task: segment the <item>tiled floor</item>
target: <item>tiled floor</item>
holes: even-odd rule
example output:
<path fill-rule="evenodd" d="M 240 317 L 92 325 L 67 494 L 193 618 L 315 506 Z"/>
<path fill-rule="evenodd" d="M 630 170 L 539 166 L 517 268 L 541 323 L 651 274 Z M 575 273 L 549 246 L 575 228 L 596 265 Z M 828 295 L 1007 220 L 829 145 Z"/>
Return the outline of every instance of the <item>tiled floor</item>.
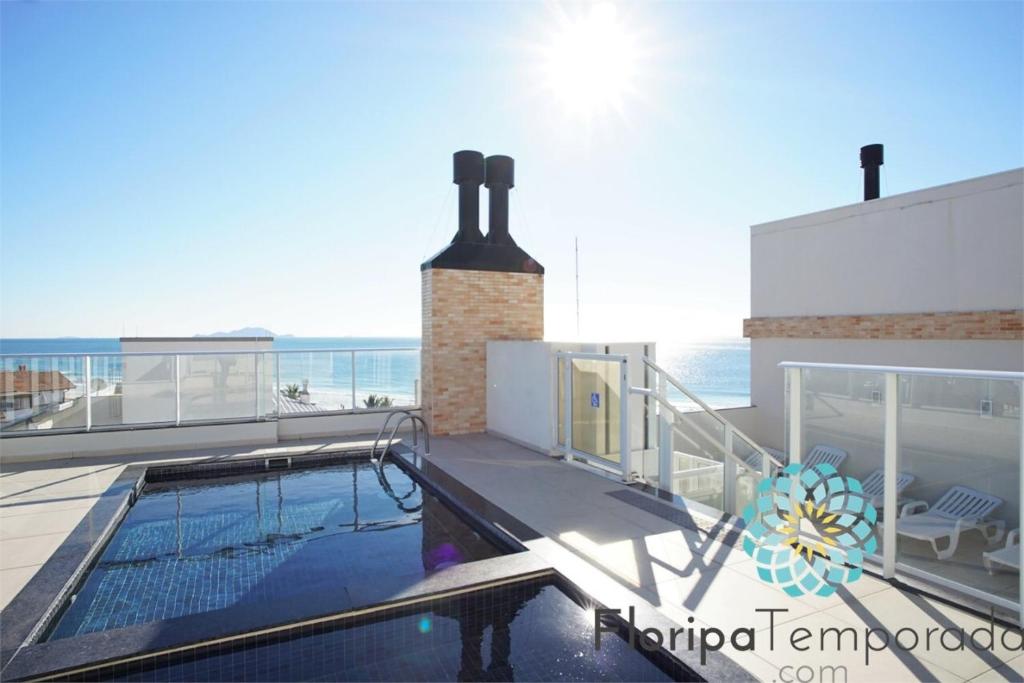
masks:
<path fill-rule="evenodd" d="M 106 489 L 122 469 L 122 465 L 100 464 L 69 466 L 69 461 L 54 461 L 43 464 L 4 467 L 0 482 L 0 609 L 9 602 L 78 524 L 102 491 Z"/>
<path fill-rule="evenodd" d="M 609 606 L 624 608 L 646 601 L 683 627 L 754 628 L 756 639 L 753 652 L 726 645 L 722 650 L 757 677 L 773 682 L 796 677 L 796 666 L 814 674 L 814 680 L 833 680 L 826 667 L 845 666 L 848 681 L 977 680 L 1023 680 L 1024 649 L 995 647 L 994 652 L 918 647 L 909 651 L 893 648 L 869 654 L 870 664 L 865 665 L 865 629 L 913 629 L 923 637 L 927 630 L 959 626 L 969 630 L 986 625 L 982 619 L 939 602 L 906 593 L 866 575 L 837 596 L 792 598 L 758 579 L 747 556 L 729 543 L 646 511 L 621 498 L 622 484 L 486 435 L 434 439 L 431 461 L 543 535 L 527 544 L 587 592 L 600 595 Z M 77 524 L 97 495 L 120 473 L 126 458 L 62 461 L 4 467 L 0 481 L 0 604 L 6 604 Z M 152 460 L 324 451 L 366 444 L 307 441 L 281 447 L 151 455 Z M 823 629 L 851 629 L 859 638 L 858 648 L 822 647 L 818 637 Z M 803 627 L 813 634 L 806 651 L 793 648 L 788 634 Z M 768 617 L 754 608 L 787 610 L 775 615 L 774 642 L 768 641 Z"/>
<path fill-rule="evenodd" d="M 933 600 L 904 592 L 867 575 L 843 592 L 825 599 L 810 595 L 795 599 L 758 580 L 752 563 L 742 551 L 698 531 L 684 529 L 606 494 L 623 489 L 622 485 L 573 466 L 528 451 L 506 442 L 481 435 L 434 440 L 432 461 L 546 536 L 528 544 L 585 589 L 613 580 L 619 586 L 623 610 L 633 601 L 645 599 L 682 626 L 689 620 L 727 631 L 748 626 L 758 631 L 754 652 L 724 648 L 736 662 L 764 681 L 795 679 L 797 666 L 816 680 L 833 680 L 828 667 L 845 666 L 848 681 L 985 680 L 1022 680 L 1024 657 L 1020 644 L 1009 650 L 997 646 L 993 652 L 923 647 L 926 630 L 958 626 L 971 630 L 987 625 L 983 619 Z M 921 646 L 872 652 L 865 665 L 865 629 L 886 629 L 891 635 L 908 627 L 921 635 Z M 848 639 L 841 650 L 819 641 L 823 629 L 850 629 L 860 638 L 855 652 Z M 792 648 L 788 634 L 803 627 L 812 634 L 806 651 Z M 775 615 L 774 642 L 769 642 L 767 613 L 754 613 L 755 608 L 787 609 Z M 1011 632 L 1011 646 L 1021 639 Z M 903 632 L 904 642 L 909 645 L 910 632 Z"/>

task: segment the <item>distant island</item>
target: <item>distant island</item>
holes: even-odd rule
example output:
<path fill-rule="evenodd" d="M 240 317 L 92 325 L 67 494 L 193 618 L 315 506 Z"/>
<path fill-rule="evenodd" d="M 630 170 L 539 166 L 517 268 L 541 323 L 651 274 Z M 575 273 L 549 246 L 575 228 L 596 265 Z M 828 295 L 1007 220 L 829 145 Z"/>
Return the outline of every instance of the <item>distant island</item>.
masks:
<path fill-rule="evenodd" d="M 194 337 L 291 337 L 294 335 L 286 334 L 278 335 L 266 328 L 258 327 L 246 327 L 226 332 L 220 331 L 209 334 L 195 334 Z"/>

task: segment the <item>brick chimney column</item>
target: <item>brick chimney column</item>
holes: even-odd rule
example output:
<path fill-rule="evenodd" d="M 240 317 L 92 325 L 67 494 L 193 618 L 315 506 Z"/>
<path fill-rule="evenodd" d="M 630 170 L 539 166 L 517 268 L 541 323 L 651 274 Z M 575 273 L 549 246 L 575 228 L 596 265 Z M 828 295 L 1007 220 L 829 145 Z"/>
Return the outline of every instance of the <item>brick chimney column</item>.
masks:
<path fill-rule="evenodd" d="M 483 432 L 486 428 L 486 342 L 493 340 L 543 340 L 543 274 L 449 269 L 428 269 L 422 271 L 422 379 L 423 415 L 434 434 L 459 434 Z"/>
<path fill-rule="evenodd" d="M 491 192 L 491 231 L 485 239 L 476 228 L 476 201 L 460 202 L 460 229 L 452 243 L 421 266 L 422 320 L 421 383 L 423 417 L 434 434 L 449 435 L 484 432 L 486 427 L 486 342 L 493 340 L 541 340 L 543 336 L 543 268 L 519 247 L 507 233 L 507 196 L 513 184 L 513 161 L 507 157 L 488 157 L 486 164 L 486 183 Z M 455 182 L 460 185 L 460 192 L 476 192 L 484 177 L 484 158 L 477 152 L 464 151 L 454 154 Z M 502 228 L 496 233 L 495 222 L 502 222 Z M 463 206 L 469 207 L 466 215 L 461 215 Z"/>

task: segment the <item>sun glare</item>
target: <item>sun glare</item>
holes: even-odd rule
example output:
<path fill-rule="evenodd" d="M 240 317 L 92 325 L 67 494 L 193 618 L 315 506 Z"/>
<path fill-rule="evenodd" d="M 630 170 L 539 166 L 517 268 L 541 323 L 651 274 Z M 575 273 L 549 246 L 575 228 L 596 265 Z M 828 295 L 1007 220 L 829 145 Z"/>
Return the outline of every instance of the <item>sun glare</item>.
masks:
<path fill-rule="evenodd" d="M 635 86 L 639 53 L 637 41 L 620 19 L 616 6 L 610 3 L 600 3 L 590 7 L 584 15 L 576 17 L 559 16 L 558 24 L 543 52 L 543 69 L 547 88 L 561 103 L 569 114 L 577 117 L 590 118 L 612 111 L 622 114 L 623 102 Z"/>

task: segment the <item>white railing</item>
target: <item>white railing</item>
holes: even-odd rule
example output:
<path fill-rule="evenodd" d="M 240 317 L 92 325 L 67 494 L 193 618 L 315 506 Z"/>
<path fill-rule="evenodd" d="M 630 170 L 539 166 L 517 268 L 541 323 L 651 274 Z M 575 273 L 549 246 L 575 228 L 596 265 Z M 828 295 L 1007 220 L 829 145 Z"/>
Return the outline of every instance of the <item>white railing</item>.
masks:
<path fill-rule="evenodd" d="M 654 375 L 654 386 L 650 389 L 632 388 L 633 392 L 656 402 L 648 411 L 655 412 L 658 425 L 657 436 L 656 466 L 647 466 L 650 457 L 645 459 L 640 478 L 666 492 L 700 500 L 731 514 L 739 514 L 752 495 L 758 483 L 782 463 L 742 431 L 653 361 L 644 357 L 644 366 Z M 669 400 L 670 386 L 698 407 L 698 411 L 682 411 Z M 740 490 L 742 482 L 748 484 L 745 492 Z"/>
<path fill-rule="evenodd" d="M 1020 492 L 1024 491 L 1024 421 L 1020 415 L 1024 399 L 1024 373 L 1016 372 L 816 363 L 784 362 L 787 395 L 786 408 L 787 451 L 791 462 L 798 462 L 818 445 L 832 446 L 845 454 L 839 473 L 863 480 L 881 472 L 883 488 L 880 504 L 880 556 L 875 556 L 886 578 L 902 576 L 923 580 L 1020 613 L 1024 579 L 1020 569 L 1024 556 L 1018 533 L 1004 534 L 1010 529 L 1024 527 Z M 971 503 L 958 509 L 947 505 L 957 497 Z M 984 512 L 973 516 L 970 504 Z"/>
<path fill-rule="evenodd" d="M 738 513 L 751 498 L 758 482 L 775 467 L 783 466 L 778 460 L 650 359 L 642 356 L 645 387 L 630 386 L 629 356 L 620 354 L 557 352 L 559 445 L 570 458 L 615 474 L 627 482 L 639 481 L 671 494 L 698 500 L 733 514 Z M 693 412 L 682 411 L 668 399 L 671 386 L 699 408 Z M 631 419 L 630 396 L 644 398 L 642 415 Z M 643 447 L 632 443 L 633 431 L 642 429 L 647 436 Z M 744 497 L 741 484 L 747 484 Z"/>
<path fill-rule="evenodd" d="M 259 421 L 363 412 L 419 405 L 419 347 L 323 349 L 303 350 L 162 352 L 63 354 L 2 354 L 0 359 L 3 381 L 0 385 L 0 432 L 5 436 L 23 436 L 46 433 L 128 429 L 146 427 Z"/>

